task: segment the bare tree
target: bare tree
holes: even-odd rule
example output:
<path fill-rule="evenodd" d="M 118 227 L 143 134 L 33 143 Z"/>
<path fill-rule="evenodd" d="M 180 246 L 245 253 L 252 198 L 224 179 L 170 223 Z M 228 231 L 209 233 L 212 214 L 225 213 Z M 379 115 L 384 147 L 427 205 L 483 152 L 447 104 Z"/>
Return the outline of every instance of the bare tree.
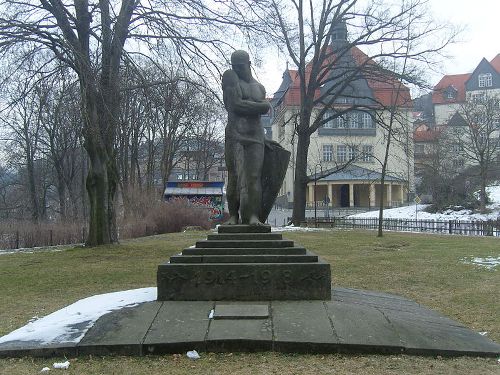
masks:
<path fill-rule="evenodd" d="M 460 107 L 458 113 L 460 118 L 451 119 L 447 127 L 444 136 L 450 137 L 453 143 L 452 147 L 456 148 L 454 151 L 463 158 L 467 164 L 477 166 L 477 173 L 480 183 L 480 208 L 481 212 L 485 212 L 487 200 L 486 188 L 489 177 L 489 172 L 499 156 L 500 152 L 500 97 L 486 91 L 474 95 L 470 95 Z"/>
<path fill-rule="evenodd" d="M 368 112 L 379 109 L 383 103 L 359 90 L 362 80 L 369 79 L 383 83 L 387 77 L 384 60 L 397 60 L 406 59 L 415 63 L 431 64 L 432 54 L 438 54 L 451 40 L 453 33 L 448 33 L 445 25 L 439 26 L 425 18 L 425 0 L 402 0 L 392 7 L 381 0 L 371 1 L 363 9 L 361 2 L 356 0 L 324 1 L 281 1 L 269 0 L 256 2 L 253 13 L 269 26 L 268 31 L 273 39 L 282 45 L 297 69 L 300 83 L 300 107 L 297 114 L 295 172 L 293 222 L 297 225 L 305 218 L 308 154 L 311 135 L 327 122 L 356 109 Z M 433 46 L 423 44 L 434 37 L 438 42 Z M 410 51 L 404 48 L 410 32 Z M 347 38 L 347 22 L 352 31 L 351 38 Z M 359 53 L 359 47 L 365 47 L 369 54 Z"/>
<path fill-rule="evenodd" d="M 53 61 L 61 62 L 74 70 L 78 77 L 83 121 L 82 132 L 89 161 L 86 185 L 90 203 L 90 219 L 87 246 L 117 242 L 115 197 L 118 185 L 118 172 L 116 160 L 116 139 L 120 113 L 120 83 L 121 62 L 125 56 L 132 57 L 124 52 L 128 40 L 132 51 L 134 50 L 133 40 L 143 40 L 150 43 L 146 46 L 154 50 L 160 45 L 172 45 L 186 66 L 192 69 L 197 67 L 206 72 L 206 68 L 215 55 L 219 55 L 227 43 L 216 37 L 222 27 L 226 28 L 238 22 L 222 11 L 223 3 L 211 8 L 206 0 L 180 1 L 162 1 L 140 2 L 136 0 L 111 1 L 107 0 L 91 3 L 86 0 L 67 2 L 60 0 L 40 0 L 40 3 L 24 0 L 19 1 L 7 0 L 0 11 L 0 52 L 5 57 L 15 52 L 20 65 L 36 56 L 44 61 L 38 63 L 38 70 L 51 75 Z"/>

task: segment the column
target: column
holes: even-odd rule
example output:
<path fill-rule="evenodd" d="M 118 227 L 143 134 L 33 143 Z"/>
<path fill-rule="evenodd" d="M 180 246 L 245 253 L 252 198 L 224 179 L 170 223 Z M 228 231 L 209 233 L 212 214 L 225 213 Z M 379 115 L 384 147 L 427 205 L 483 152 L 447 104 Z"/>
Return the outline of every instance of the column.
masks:
<path fill-rule="evenodd" d="M 376 189 L 374 184 L 370 184 L 369 187 L 369 203 L 370 207 L 375 207 L 376 205 Z"/>
<path fill-rule="evenodd" d="M 390 207 L 392 207 L 392 186 L 393 185 L 389 184 L 387 186 L 387 205 Z"/>
<path fill-rule="evenodd" d="M 335 206 L 334 205 L 333 198 L 333 184 L 329 183 L 328 182 L 327 188 L 327 192 L 329 199 L 331 207 Z"/>
<path fill-rule="evenodd" d="M 308 200 L 310 204 L 314 204 L 314 184 L 313 186 L 311 182 L 310 184 L 308 184 L 309 199 Z"/>
<path fill-rule="evenodd" d="M 349 207 L 354 207 L 354 184 L 349 184 Z"/>

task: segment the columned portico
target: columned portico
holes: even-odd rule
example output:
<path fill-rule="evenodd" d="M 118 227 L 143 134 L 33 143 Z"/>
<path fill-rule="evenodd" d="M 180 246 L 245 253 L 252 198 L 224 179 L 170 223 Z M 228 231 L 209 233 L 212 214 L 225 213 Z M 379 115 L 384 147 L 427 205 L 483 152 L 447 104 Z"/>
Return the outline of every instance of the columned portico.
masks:
<path fill-rule="evenodd" d="M 316 196 L 314 193 L 315 185 L 313 180 L 308 185 L 308 198 L 307 202 L 309 207 L 313 206 L 315 198 L 319 207 L 324 207 L 327 203 L 329 207 L 357 207 L 372 208 L 378 206 L 381 194 L 384 194 L 384 207 L 400 206 L 404 200 L 404 187 L 407 182 L 392 176 L 386 176 L 386 182 L 382 188 L 376 178 L 381 174 L 374 171 L 370 171 L 360 167 L 354 166 L 352 172 L 334 172 L 316 181 Z M 365 173 L 366 177 L 360 173 Z"/>

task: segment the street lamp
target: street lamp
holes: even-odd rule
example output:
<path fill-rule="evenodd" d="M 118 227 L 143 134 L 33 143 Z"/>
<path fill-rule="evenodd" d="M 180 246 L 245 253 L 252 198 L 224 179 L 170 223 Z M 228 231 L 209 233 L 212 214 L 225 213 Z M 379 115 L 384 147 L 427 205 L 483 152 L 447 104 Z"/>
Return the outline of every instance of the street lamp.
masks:
<path fill-rule="evenodd" d="M 318 176 L 317 175 L 317 166 L 319 165 L 320 167 L 321 175 L 323 174 L 322 167 L 322 165 L 318 163 L 318 164 L 315 165 L 314 170 L 314 195 L 313 193 L 314 201 L 314 213 L 315 223 L 315 227 L 317 227 L 317 203 L 316 192 Z"/>

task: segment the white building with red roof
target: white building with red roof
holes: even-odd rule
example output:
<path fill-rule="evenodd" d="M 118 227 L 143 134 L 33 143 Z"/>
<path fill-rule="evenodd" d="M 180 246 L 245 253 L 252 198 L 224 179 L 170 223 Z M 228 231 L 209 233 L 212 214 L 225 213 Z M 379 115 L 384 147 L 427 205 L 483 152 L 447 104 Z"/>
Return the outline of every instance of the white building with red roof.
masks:
<path fill-rule="evenodd" d="M 409 89 L 396 79 L 394 74 L 381 68 L 357 47 L 353 47 L 334 63 L 330 75 L 340 76 L 339 72 L 346 67 L 367 66 L 367 69 L 360 69 L 359 73 L 341 92 L 325 112 L 324 119 L 332 117 L 331 112 L 348 111 L 343 115 L 328 121 L 311 135 L 308 157 L 308 174 L 311 181 L 308 185 L 307 205 L 311 206 L 316 202 L 321 205 L 327 204 L 331 207 L 375 207 L 381 194 L 384 193 L 386 205 L 391 207 L 401 205 L 408 199 L 408 193 L 413 190 L 413 147 L 411 134 L 412 104 Z M 292 153 L 288 171 L 283 184 L 281 202 L 287 201 L 290 205 L 293 199 L 296 140 L 294 136 L 294 117 L 301 105 L 300 81 L 297 70 L 287 68 L 283 74 L 282 82 L 271 102 L 273 106 L 272 132 L 273 138 Z M 393 142 L 391 146 L 384 188 L 380 188 L 381 162 L 384 158 L 387 133 L 380 125 L 382 119 L 388 121 L 390 114 L 388 107 L 395 108 L 398 114 L 395 126 L 404 142 Z M 339 84 L 333 79 L 316 89 L 315 98 L 318 102 L 332 94 L 332 85 Z M 324 106 L 317 105 L 312 117 L 317 116 Z M 323 176 L 314 183 L 315 174 Z M 310 69 L 309 63 L 306 67 L 306 78 Z M 332 44 L 345 41 L 333 40 Z"/>

